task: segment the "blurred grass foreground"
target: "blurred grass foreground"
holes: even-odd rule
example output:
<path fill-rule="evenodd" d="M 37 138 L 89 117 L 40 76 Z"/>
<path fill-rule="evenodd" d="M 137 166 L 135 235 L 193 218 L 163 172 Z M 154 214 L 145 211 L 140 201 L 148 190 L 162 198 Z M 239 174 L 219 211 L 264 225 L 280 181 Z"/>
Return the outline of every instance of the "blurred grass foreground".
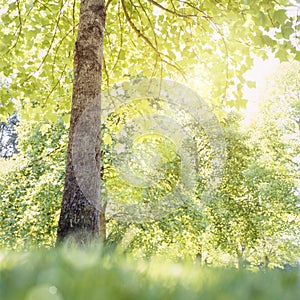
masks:
<path fill-rule="evenodd" d="M 198 299 L 238 299 L 245 300 L 250 299 L 295 300 L 300 299 L 300 270 L 275 270 L 255 272 L 203 267 L 191 262 L 170 263 L 162 259 L 154 259 L 150 261 L 138 260 L 119 254 L 105 253 L 99 249 L 81 250 L 70 248 L 66 248 L 47 250 L 36 250 L 28 252 L 12 252 L 4 251 L 0 252 L 0 300 L 94 300 L 98 299 L 113 300 L 129 299 L 134 300 L 160 299 L 167 300 L 183 299 L 187 300 Z"/>

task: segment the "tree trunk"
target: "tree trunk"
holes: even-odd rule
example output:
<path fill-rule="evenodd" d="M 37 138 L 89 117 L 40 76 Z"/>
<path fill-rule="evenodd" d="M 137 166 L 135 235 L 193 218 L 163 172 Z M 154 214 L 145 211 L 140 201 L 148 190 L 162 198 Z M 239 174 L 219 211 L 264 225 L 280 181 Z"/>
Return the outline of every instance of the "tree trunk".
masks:
<path fill-rule="evenodd" d="M 244 253 L 245 249 L 243 245 L 239 245 L 239 246 L 236 250 L 238 261 L 238 269 L 241 270 L 244 268 L 244 264 L 245 262 L 244 257 Z"/>
<path fill-rule="evenodd" d="M 265 255 L 264 258 L 264 266 L 265 270 L 268 270 L 270 261 L 268 255 Z"/>
<path fill-rule="evenodd" d="M 74 57 L 74 80 L 68 150 L 67 155 L 64 191 L 60 216 L 57 234 L 57 245 L 69 238 L 77 244 L 82 245 L 86 245 L 99 237 L 100 191 L 100 130 L 101 122 L 100 118 L 101 112 L 100 99 L 103 51 L 103 40 L 105 21 L 105 11 L 104 0 L 81 0 L 79 25 L 78 34 L 75 46 Z M 78 145 L 78 136 L 81 142 Z M 89 188 L 91 192 L 87 191 Z"/>

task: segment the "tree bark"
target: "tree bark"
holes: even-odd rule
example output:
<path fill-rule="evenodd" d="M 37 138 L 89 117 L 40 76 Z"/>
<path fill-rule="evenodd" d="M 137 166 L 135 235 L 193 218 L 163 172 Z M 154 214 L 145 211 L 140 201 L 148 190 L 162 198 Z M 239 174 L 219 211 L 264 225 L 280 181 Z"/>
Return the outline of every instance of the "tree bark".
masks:
<path fill-rule="evenodd" d="M 100 204 L 100 171 L 100 140 L 101 112 L 100 97 L 102 73 L 103 47 L 103 39 L 105 23 L 105 11 L 104 0 L 81 0 L 79 26 L 77 39 L 75 44 L 74 55 L 74 78 L 71 115 L 69 137 L 66 166 L 65 183 L 60 216 L 57 233 L 57 245 L 69 238 L 77 244 L 82 245 L 86 245 L 99 237 L 99 215 L 101 211 Z M 76 132 L 81 131 L 82 144 L 79 151 L 74 156 L 74 146 L 76 149 Z M 83 172 L 88 173 L 82 175 L 89 180 L 81 183 L 76 172 L 76 166 L 82 167 Z M 86 191 L 86 185 L 95 193 L 91 194 Z M 96 170 L 90 170 L 89 164 L 95 166 Z M 84 157 L 89 157 L 90 161 L 86 164 Z M 91 123 L 94 127 L 91 134 Z M 96 136 L 89 137 L 92 133 Z"/>

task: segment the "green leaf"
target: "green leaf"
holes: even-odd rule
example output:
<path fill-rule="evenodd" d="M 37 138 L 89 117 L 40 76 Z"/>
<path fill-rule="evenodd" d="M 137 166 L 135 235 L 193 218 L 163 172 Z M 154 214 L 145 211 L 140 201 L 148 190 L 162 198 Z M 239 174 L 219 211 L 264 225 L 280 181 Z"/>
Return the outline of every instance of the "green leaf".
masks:
<path fill-rule="evenodd" d="M 282 26 L 281 29 L 282 36 L 286 39 L 289 39 L 290 37 L 290 35 L 294 33 L 294 29 L 288 24 L 286 24 Z"/>
<path fill-rule="evenodd" d="M 272 47 L 276 45 L 277 43 L 277 42 L 268 36 L 267 35 L 263 35 L 262 38 L 262 39 L 266 45 Z"/>
<path fill-rule="evenodd" d="M 244 99 L 240 98 L 242 99 L 239 99 L 237 100 L 235 105 L 238 109 L 241 108 L 246 108 L 248 101 Z"/>
<path fill-rule="evenodd" d="M 126 54 L 125 56 L 125 51 L 123 50 L 121 50 L 119 54 L 119 59 L 121 60 L 125 60 Z"/>
<path fill-rule="evenodd" d="M 256 82 L 254 81 L 247 81 L 247 86 L 250 88 L 256 88 Z"/>
<path fill-rule="evenodd" d="M 278 49 L 278 50 L 275 55 L 276 58 L 279 58 L 280 62 L 283 62 L 288 60 L 288 54 L 286 50 L 282 49 Z"/>
<path fill-rule="evenodd" d="M 67 115 L 63 115 L 61 118 L 65 124 L 69 124 L 70 122 L 70 114 L 65 114 Z"/>
<path fill-rule="evenodd" d="M 103 135 L 103 139 L 102 139 L 104 144 L 108 145 L 112 145 L 112 139 L 110 135 L 106 133 Z"/>
<path fill-rule="evenodd" d="M 294 58 L 295 60 L 300 61 L 300 52 L 299 50 L 296 54 L 296 56 Z"/>
<path fill-rule="evenodd" d="M 275 25 L 280 25 L 284 23 L 286 20 L 287 19 L 286 10 L 282 9 L 275 11 L 273 15 L 273 22 L 277 24 Z"/>

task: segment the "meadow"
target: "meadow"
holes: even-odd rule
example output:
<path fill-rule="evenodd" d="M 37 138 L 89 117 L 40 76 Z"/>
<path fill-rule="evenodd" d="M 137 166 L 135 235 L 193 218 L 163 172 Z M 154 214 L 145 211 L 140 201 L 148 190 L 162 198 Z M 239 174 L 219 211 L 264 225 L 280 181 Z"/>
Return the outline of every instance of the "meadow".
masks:
<path fill-rule="evenodd" d="M 218 299 L 227 300 L 241 299 L 246 300 L 250 299 L 261 300 L 269 299 L 276 300 L 293 300 L 300 299 L 300 270 L 272 270 L 255 272 L 244 270 L 238 270 L 226 268 L 213 268 L 201 266 L 195 262 L 183 262 L 171 263 L 164 259 L 138 260 L 120 253 L 108 253 L 98 248 L 83 250 L 67 247 L 59 249 L 43 250 L 35 250 L 27 252 L 15 252 L 1 251 L 0 256 L 0 300 L 78 300 L 115 299 L 146 300 L 151 299 L 176 300 L 183 299 L 187 300 L 198 299 L 214 300 Z"/>

